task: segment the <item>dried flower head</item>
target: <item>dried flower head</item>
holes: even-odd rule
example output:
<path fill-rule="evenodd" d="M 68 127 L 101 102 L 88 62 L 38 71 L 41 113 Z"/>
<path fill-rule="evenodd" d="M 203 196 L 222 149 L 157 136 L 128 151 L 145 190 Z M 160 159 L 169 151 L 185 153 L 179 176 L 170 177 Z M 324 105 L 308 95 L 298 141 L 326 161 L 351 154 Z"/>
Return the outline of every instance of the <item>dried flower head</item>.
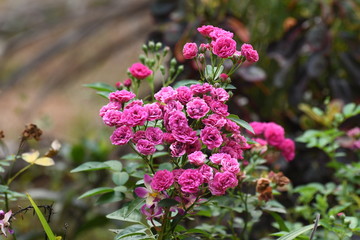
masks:
<path fill-rule="evenodd" d="M 271 181 L 277 185 L 277 186 L 282 187 L 290 183 L 290 180 L 281 172 L 275 173 L 271 171 L 268 176 Z"/>
<path fill-rule="evenodd" d="M 0 130 L 0 139 L 3 139 L 5 136 L 3 130 Z"/>
<path fill-rule="evenodd" d="M 42 130 L 37 127 L 36 125 L 31 123 L 31 124 L 25 126 L 25 129 L 22 134 L 22 138 L 25 140 L 29 140 L 33 138 L 38 141 L 39 141 L 42 134 Z"/>
<path fill-rule="evenodd" d="M 261 178 L 257 180 L 256 191 L 260 194 L 258 197 L 259 201 L 260 200 L 268 201 L 273 198 L 272 192 L 272 188 L 270 185 L 270 180 L 266 178 Z"/>

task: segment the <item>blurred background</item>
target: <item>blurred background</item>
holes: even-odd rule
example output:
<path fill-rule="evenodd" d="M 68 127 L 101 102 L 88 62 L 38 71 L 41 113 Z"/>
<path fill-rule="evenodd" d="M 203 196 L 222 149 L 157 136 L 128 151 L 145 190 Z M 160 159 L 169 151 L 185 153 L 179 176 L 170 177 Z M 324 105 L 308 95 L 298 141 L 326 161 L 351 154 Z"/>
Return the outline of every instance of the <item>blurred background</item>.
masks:
<path fill-rule="evenodd" d="M 237 88 L 230 103 L 230 111 L 246 121 L 273 121 L 284 126 L 288 136 L 294 139 L 301 131 L 315 127 L 322 128 L 321 124 L 304 113 L 308 105 L 323 108 L 326 99 L 333 104 L 333 113 L 339 110 L 343 104 L 350 102 L 360 103 L 360 0 L 352 0 L 139 0 L 0 0 L 0 128 L 5 134 L 5 141 L 9 146 L 10 152 L 15 151 L 24 125 L 30 123 L 36 123 L 44 132 L 40 146 L 49 146 L 52 139 L 58 139 L 63 145 L 62 153 L 55 167 L 45 170 L 38 168 L 29 174 L 20 178 L 14 187 L 19 192 L 32 190 L 34 197 L 43 198 L 45 202 L 55 202 L 54 227 L 60 234 L 67 233 L 67 239 L 112 239 L 107 229 L 117 225 L 103 217 L 118 205 L 94 206 L 94 202 L 75 200 L 84 190 L 104 185 L 109 180 L 106 174 L 102 175 L 70 174 L 69 170 L 86 161 L 100 161 L 118 157 L 123 150 L 113 148 L 108 140 L 109 130 L 104 127 L 98 114 L 100 108 L 107 101 L 82 85 L 89 83 L 104 82 L 112 85 L 127 78 L 126 69 L 137 61 L 143 44 L 149 40 L 159 41 L 171 47 L 173 56 L 186 68 L 180 79 L 197 79 L 197 73 L 190 61 L 183 59 L 181 53 L 183 45 L 189 41 L 199 43 L 203 41 L 195 29 L 200 26 L 210 24 L 233 32 L 238 43 L 251 43 L 260 54 L 260 61 L 254 65 L 241 67 L 231 79 Z M 311 181 L 324 181 L 329 177 L 325 171 L 317 175 L 327 158 L 320 159 L 317 166 L 310 165 L 309 153 L 303 150 L 289 166 L 279 165 L 290 173 L 302 171 L 306 177 L 300 179 L 296 174 L 289 178 L 296 184 Z M 31 222 L 24 222 L 18 231 L 29 232 L 23 239 L 37 239 Z M 353 127 L 357 119 L 346 124 L 344 128 Z"/>

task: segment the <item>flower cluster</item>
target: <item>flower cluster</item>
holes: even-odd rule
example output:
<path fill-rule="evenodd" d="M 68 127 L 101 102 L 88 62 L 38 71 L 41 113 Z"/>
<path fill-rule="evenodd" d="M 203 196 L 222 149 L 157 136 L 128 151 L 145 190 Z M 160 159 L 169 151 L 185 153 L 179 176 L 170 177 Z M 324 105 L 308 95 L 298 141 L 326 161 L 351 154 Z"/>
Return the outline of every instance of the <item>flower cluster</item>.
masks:
<path fill-rule="evenodd" d="M 231 96 L 224 86 L 230 81 L 231 70 L 223 73 L 223 59 L 232 58 L 234 65 L 239 66 L 243 61 L 254 62 L 258 61 L 258 55 L 251 45 L 244 43 L 238 51 L 232 33 L 219 28 L 208 25 L 198 28 L 198 31 L 210 41 L 202 44 L 198 48 L 196 43 L 186 43 L 183 49 L 184 58 L 197 60 L 206 52 L 211 55 L 212 66 L 207 66 L 208 74 L 201 74 L 201 80 L 197 83 L 175 87 L 166 85 L 152 95 L 152 101 L 145 102 L 136 98 L 136 91 L 130 91 L 131 84 L 126 90 L 120 90 L 109 93 L 109 103 L 102 107 L 99 114 L 105 125 L 116 128 L 110 138 L 113 145 L 122 145 L 129 144 L 149 165 L 152 175 L 144 175 L 144 186 L 137 187 L 134 192 L 138 197 L 146 199 L 146 203 L 142 206 L 141 211 L 147 219 L 160 218 L 171 212 L 184 214 L 192 210 L 194 206 L 205 201 L 204 197 L 224 195 L 230 189 L 236 188 L 244 178 L 245 174 L 243 170 L 247 163 L 244 158 L 244 152 L 252 148 L 236 120 L 229 114 L 227 102 Z M 264 135 L 264 141 L 282 150 L 285 156 L 290 161 L 293 157 L 289 151 L 291 144 L 284 137 L 284 130 L 276 124 L 269 123 L 260 130 L 253 125 L 256 135 Z M 157 149 L 164 149 L 168 154 L 172 169 L 157 170 L 150 164 Z M 154 73 L 144 65 L 136 63 L 129 70 L 132 76 L 138 80 L 145 78 Z M 177 204 L 172 204 L 170 208 L 165 209 L 160 202 L 168 199 L 175 200 Z"/>
<path fill-rule="evenodd" d="M 288 138 L 285 138 L 285 132 L 283 128 L 279 125 L 275 123 L 271 122 L 267 123 L 263 122 L 251 122 L 250 124 L 254 131 L 256 137 L 252 139 L 258 143 L 252 147 L 257 150 L 261 153 L 263 153 L 267 150 L 267 146 L 271 146 L 280 151 L 283 155 L 287 161 L 293 160 L 295 156 L 295 146 L 294 141 Z"/>

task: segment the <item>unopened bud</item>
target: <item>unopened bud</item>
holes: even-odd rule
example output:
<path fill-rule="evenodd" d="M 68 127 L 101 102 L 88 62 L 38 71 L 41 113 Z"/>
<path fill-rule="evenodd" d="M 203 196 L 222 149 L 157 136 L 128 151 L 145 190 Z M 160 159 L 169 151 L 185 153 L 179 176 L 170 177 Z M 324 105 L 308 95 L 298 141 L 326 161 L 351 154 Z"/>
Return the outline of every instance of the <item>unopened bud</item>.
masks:
<path fill-rule="evenodd" d="M 122 85 L 124 85 L 120 82 L 116 82 L 115 85 L 115 87 L 119 90 L 123 89 L 122 88 Z"/>
<path fill-rule="evenodd" d="M 200 53 L 198 56 L 198 58 L 199 62 L 203 64 L 205 61 L 205 57 L 203 53 Z"/>
<path fill-rule="evenodd" d="M 232 93 L 234 92 L 230 91 L 227 93 L 229 94 L 229 98 L 232 98 L 234 94 Z"/>
<path fill-rule="evenodd" d="M 172 67 L 176 67 L 175 66 L 177 63 L 176 59 L 174 58 L 172 58 L 170 62 L 170 66 Z"/>
<path fill-rule="evenodd" d="M 223 73 L 221 73 L 219 77 L 221 81 L 222 82 L 226 82 L 228 78 L 229 78 L 227 74 Z"/>
<path fill-rule="evenodd" d="M 165 67 L 162 65 L 160 65 L 159 69 L 163 76 L 164 74 L 165 76 Z"/>
<path fill-rule="evenodd" d="M 146 56 L 145 55 L 141 55 L 140 54 L 139 59 L 142 64 L 145 64 L 146 58 Z"/>
<path fill-rule="evenodd" d="M 162 43 L 161 42 L 157 42 L 155 46 L 155 51 L 159 51 L 161 49 L 162 45 Z"/>
<path fill-rule="evenodd" d="M 199 47 L 199 52 L 201 53 L 205 53 L 208 48 L 209 50 L 209 44 L 207 44 L 201 43 Z"/>
<path fill-rule="evenodd" d="M 148 53 L 148 46 L 145 44 L 143 44 L 142 47 L 143 52 L 146 54 Z"/>
<path fill-rule="evenodd" d="M 221 87 L 220 83 L 215 83 L 214 86 L 216 88 L 220 88 Z"/>
<path fill-rule="evenodd" d="M 158 51 L 158 54 L 157 52 L 155 56 L 158 61 L 160 60 L 160 53 Z"/>
<path fill-rule="evenodd" d="M 181 65 L 179 67 L 178 65 L 177 73 L 181 73 L 184 69 L 184 67 L 185 66 Z"/>
<path fill-rule="evenodd" d="M 233 54 L 232 59 L 233 63 L 236 64 L 240 62 L 241 60 L 241 58 L 242 56 L 240 51 L 237 51 Z"/>
<path fill-rule="evenodd" d="M 148 46 L 150 50 L 154 50 L 155 44 L 153 41 L 149 41 Z"/>
<path fill-rule="evenodd" d="M 129 88 L 132 84 L 132 80 L 129 78 L 130 79 L 126 79 L 123 84 L 124 84 L 125 87 Z"/>
<path fill-rule="evenodd" d="M 166 56 L 170 50 L 170 49 L 167 45 L 163 50 L 163 56 Z"/>

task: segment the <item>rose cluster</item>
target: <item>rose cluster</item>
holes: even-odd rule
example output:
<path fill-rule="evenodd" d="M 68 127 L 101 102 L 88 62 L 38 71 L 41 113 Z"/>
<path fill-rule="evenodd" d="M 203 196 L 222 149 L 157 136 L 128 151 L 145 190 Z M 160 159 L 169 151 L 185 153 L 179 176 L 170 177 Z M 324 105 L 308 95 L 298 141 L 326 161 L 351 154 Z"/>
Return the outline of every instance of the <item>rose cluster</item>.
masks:
<path fill-rule="evenodd" d="M 295 145 L 294 141 L 288 138 L 285 138 L 285 132 L 283 128 L 279 125 L 275 123 L 271 122 L 266 123 L 264 122 L 251 122 L 250 124 L 253 129 L 255 134 L 254 141 L 258 143 L 252 146 L 260 150 L 261 154 L 267 150 L 267 146 L 271 146 L 280 151 L 287 161 L 293 160 L 295 156 Z"/>
<path fill-rule="evenodd" d="M 192 59 L 196 57 L 199 52 L 202 53 L 209 49 L 214 55 L 224 59 L 229 58 L 235 56 L 238 58 L 242 56 L 250 63 L 258 62 L 259 58 L 257 51 L 253 49 L 252 45 L 248 44 L 243 44 L 239 50 L 237 50 L 237 45 L 235 40 L 233 39 L 234 35 L 233 33 L 220 28 L 209 25 L 205 25 L 197 29 L 200 34 L 210 40 L 210 43 L 206 44 L 202 43 L 198 48 L 196 43 L 186 43 L 183 48 L 183 55 L 185 59 Z"/>

